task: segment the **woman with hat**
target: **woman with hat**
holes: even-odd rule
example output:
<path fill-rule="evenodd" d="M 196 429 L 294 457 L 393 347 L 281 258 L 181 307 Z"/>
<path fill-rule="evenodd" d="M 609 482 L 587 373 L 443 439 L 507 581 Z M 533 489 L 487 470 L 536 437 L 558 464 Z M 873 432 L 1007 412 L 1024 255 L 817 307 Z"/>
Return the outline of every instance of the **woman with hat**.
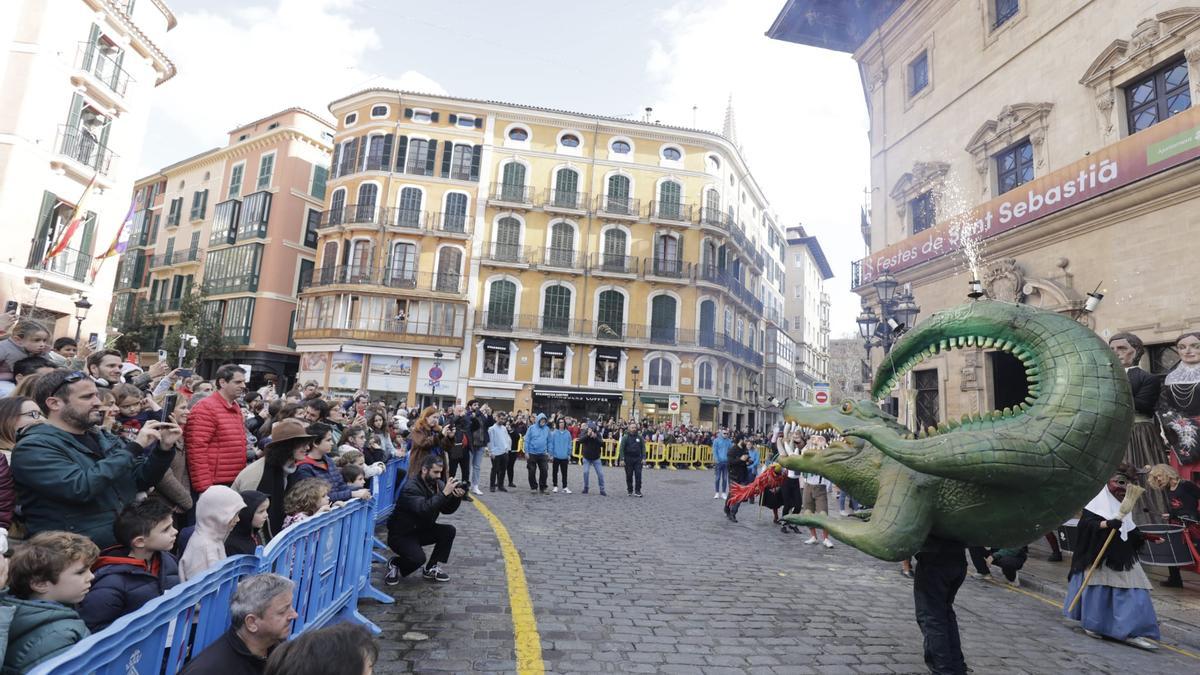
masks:
<path fill-rule="evenodd" d="M 263 456 L 243 469 L 231 486 L 238 491 L 255 490 L 266 495 L 270 501 L 268 512 L 269 532 L 281 532 L 284 518 L 283 500 L 290 475 L 295 472 L 297 463 L 304 459 L 313 439 L 304 423 L 300 419 L 290 418 L 275 423 L 272 428 L 271 442 L 267 446 Z"/>

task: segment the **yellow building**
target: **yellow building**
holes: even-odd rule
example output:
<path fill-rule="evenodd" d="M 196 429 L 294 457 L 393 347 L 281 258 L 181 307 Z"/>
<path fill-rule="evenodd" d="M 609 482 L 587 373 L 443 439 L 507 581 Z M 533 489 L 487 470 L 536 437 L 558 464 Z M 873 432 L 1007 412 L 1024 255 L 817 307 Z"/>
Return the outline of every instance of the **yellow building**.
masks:
<path fill-rule="evenodd" d="M 372 89 L 335 101 L 330 107 L 338 123 L 326 211 L 321 221 L 318 266 L 302 300 L 294 337 L 302 354 L 301 373 L 333 389 L 366 389 L 413 405 L 479 398 L 499 409 L 609 416 L 649 415 L 676 421 L 756 426 L 763 421 L 760 398 L 767 321 L 781 322 L 784 237 L 734 143 L 715 133 L 518 105 Z"/>

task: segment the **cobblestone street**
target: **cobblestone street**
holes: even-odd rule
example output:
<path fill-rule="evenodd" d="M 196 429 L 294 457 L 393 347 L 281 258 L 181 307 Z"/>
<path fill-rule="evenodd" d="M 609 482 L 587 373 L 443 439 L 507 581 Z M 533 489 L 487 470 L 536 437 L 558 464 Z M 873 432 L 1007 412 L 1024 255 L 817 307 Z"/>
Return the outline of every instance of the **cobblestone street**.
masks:
<path fill-rule="evenodd" d="M 713 497 L 710 472 L 647 470 L 643 500 L 626 497 L 620 467 L 607 469 L 609 496 L 582 495 L 579 467 L 571 466 L 573 495 L 534 496 L 521 486 L 507 494 L 486 494 L 481 498 L 505 524 L 523 560 L 547 672 L 736 673 L 924 673 L 920 635 L 913 617 L 911 582 L 899 576 L 899 565 L 882 563 L 841 544 L 831 550 L 802 544 L 807 535 L 782 534 L 770 523 L 770 512 L 743 506 L 738 525 L 727 522 Z M 393 606 L 362 602 L 361 610 L 384 629 L 376 672 L 512 672 L 515 668 L 513 630 L 503 558 L 495 534 L 477 509 L 468 503 L 455 515 L 441 518 L 459 528 L 448 569 L 453 581 L 435 586 L 414 576 L 389 589 L 377 577 L 376 585 L 397 597 Z M 1094 640 L 1062 622 L 1059 609 L 1031 594 L 967 578 L 956 604 L 967 661 L 976 673 L 1107 673 L 1196 672 L 1200 659 L 1164 648 L 1152 654 L 1119 644 Z M 523 487 L 524 464 L 515 475 Z"/>

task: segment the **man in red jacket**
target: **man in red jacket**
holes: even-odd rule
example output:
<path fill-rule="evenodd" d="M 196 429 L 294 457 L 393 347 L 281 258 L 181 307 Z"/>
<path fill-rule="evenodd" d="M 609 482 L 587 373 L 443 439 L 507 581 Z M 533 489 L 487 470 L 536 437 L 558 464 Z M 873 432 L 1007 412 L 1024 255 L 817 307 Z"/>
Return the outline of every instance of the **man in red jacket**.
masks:
<path fill-rule="evenodd" d="M 247 453 L 247 440 L 242 413 L 237 401 L 246 391 L 245 372 L 236 364 L 225 364 L 218 369 L 215 377 L 216 391 L 192 407 L 185 429 L 185 442 L 188 469 L 193 492 L 200 494 L 213 485 L 230 485 L 246 465 Z"/>

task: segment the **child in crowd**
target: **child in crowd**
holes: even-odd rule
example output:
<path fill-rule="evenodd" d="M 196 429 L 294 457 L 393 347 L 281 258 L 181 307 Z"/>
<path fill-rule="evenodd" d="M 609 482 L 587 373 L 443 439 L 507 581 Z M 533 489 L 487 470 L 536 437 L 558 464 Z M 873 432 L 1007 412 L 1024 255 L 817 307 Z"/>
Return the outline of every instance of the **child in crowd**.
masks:
<path fill-rule="evenodd" d="M 210 487 L 201 494 L 196 504 L 196 525 L 180 560 L 181 579 L 185 581 L 195 578 L 226 557 L 225 541 L 230 532 L 240 520 L 239 513 L 245 506 L 243 499 L 237 492 L 226 486 L 215 485 Z"/>
<path fill-rule="evenodd" d="M 283 529 L 307 519 L 319 513 L 329 510 L 330 506 L 329 494 L 330 486 L 328 482 L 320 478 L 308 478 L 298 482 L 289 489 L 284 498 L 284 510 L 287 515 L 283 522 Z"/>
<path fill-rule="evenodd" d="M 254 490 L 244 490 L 240 494 L 246 506 L 239 512 L 238 521 L 225 541 L 225 550 L 228 556 L 243 554 L 254 554 L 259 546 L 265 545 L 271 538 L 268 516 L 270 500 L 267 494 Z"/>
<path fill-rule="evenodd" d="M 117 434 L 129 442 L 135 440 L 144 423 L 157 418 L 161 409 L 154 399 L 148 396 L 137 386 L 130 384 L 120 384 L 113 388 L 113 392 L 118 412 L 116 419 Z"/>
<path fill-rule="evenodd" d="M 104 431 L 115 434 L 117 429 L 117 417 L 119 413 L 116 403 L 116 398 L 110 389 L 103 388 L 98 390 L 98 395 L 101 405 L 101 411 L 103 415 L 99 428 Z"/>
<path fill-rule="evenodd" d="M 346 464 L 340 466 L 341 474 L 348 487 L 354 490 L 366 487 L 366 476 L 363 466 L 358 464 Z"/>
<path fill-rule="evenodd" d="M 346 450 L 337 458 L 336 463 L 339 468 L 351 465 L 355 465 L 362 469 L 367 480 L 383 473 L 385 466 L 382 462 L 378 462 L 371 464 L 367 464 L 364 454 L 357 450 Z"/>
<path fill-rule="evenodd" d="M 47 531 L 36 534 L 21 545 L 12 557 L 10 570 L 9 593 L 0 597 L 0 607 L 12 612 L 3 664 L 3 673 L 26 673 L 38 664 L 66 650 L 90 634 L 86 625 L 72 606 L 83 600 L 90 588 L 93 574 L 90 568 L 100 551 L 90 539 L 77 534 L 58 531 Z"/>
<path fill-rule="evenodd" d="M 366 431 L 364 427 L 358 426 L 352 426 L 345 431 L 341 439 L 341 445 L 338 449 L 339 454 L 351 451 L 357 451 L 361 453 L 366 441 Z"/>
<path fill-rule="evenodd" d="M 42 323 L 28 319 L 22 319 L 15 324 L 9 333 L 9 337 L 0 342 L 0 396 L 7 395 L 16 386 L 13 367 L 16 362 L 30 356 L 41 356 L 50 350 L 50 332 Z"/>
<path fill-rule="evenodd" d="M 95 632 L 103 629 L 120 617 L 134 611 L 179 583 L 178 563 L 170 552 L 174 547 L 177 531 L 174 526 L 173 510 L 170 505 L 155 497 L 128 506 L 118 515 L 114 525 L 114 533 L 118 544 L 103 551 L 92 567 L 95 577 L 91 589 L 80 605 L 79 613 L 91 631 Z"/>

